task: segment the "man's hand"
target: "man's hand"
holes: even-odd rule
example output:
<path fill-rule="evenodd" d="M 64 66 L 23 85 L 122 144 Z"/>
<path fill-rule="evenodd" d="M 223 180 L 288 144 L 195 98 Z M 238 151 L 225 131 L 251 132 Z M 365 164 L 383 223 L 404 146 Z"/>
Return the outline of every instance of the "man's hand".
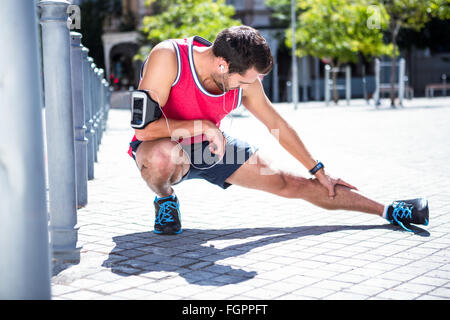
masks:
<path fill-rule="evenodd" d="M 327 188 L 329 195 L 330 199 L 333 200 L 335 196 L 335 186 L 337 185 L 341 185 L 357 191 L 358 191 L 358 189 L 350 184 L 344 181 L 339 178 L 335 179 L 329 176 L 329 175 L 325 173 L 324 169 L 322 169 L 317 172 L 315 176 L 324 187 Z"/>
<path fill-rule="evenodd" d="M 203 133 L 209 142 L 209 148 L 210 152 L 216 155 L 221 158 L 224 154 L 225 152 L 225 148 L 226 140 L 219 128 L 218 129 L 216 125 L 209 121 L 205 122 L 207 123 L 206 129 Z"/>

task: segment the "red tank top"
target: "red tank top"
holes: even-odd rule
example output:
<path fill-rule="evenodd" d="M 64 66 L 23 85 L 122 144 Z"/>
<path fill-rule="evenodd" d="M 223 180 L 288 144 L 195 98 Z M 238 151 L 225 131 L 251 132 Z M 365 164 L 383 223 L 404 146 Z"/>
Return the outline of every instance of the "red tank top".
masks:
<path fill-rule="evenodd" d="M 213 45 L 208 41 L 198 36 L 185 39 L 167 40 L 172 42 L 176 51 L 178 67 L 177 76 L 173 84 L 166 104 L 162 109 L 167 118 L 178 120 L 211 120 L 218 128 L 222 119 L 233 110 L 240 106 L 242 99 L 242 89 L 231 90 L 223 94 L 216 95 L 208 92 L 202 85 L 199 80 L 195 69 L 193 57 L 193 46 L 207 47 Z M 196 142 L 200 142 L 206 140 L 202 134 L 198 136 L 180 140 L 181 144 L 190 144 Z M 132 151 L 130 146 L 128 154 L 132 157 Z M 131 141 L 137 141 L 135 135 Z M 141 81 L 142 79 L 142 69 L 141 71 Z"/>

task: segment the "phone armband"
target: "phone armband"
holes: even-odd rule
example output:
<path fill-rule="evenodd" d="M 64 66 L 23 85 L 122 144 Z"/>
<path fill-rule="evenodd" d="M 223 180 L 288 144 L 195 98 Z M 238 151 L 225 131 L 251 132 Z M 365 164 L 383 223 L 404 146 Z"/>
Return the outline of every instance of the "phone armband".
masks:
<path fill-rule="evenodd" d="M 141 90 L 137 90 L 132 92 L 131 97 L 131 127 L 135 129 L 143 129 L 149 124 L 161 118 L 162 114 L 159 104 L 151 98 L 147 91 Z"/>

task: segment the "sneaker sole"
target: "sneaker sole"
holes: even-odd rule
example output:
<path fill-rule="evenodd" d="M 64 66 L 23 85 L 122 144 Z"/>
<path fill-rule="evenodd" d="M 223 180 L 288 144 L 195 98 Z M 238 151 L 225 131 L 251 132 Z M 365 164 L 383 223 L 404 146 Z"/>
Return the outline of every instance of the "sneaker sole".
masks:
<path fill-rule="evenodd" d="M 154 233 L 160 235 L 177 235 L 182 233 L 183 231 L 181 228 L 179 231 L 173 232 L 166 232 L 157 230 L 153 230 Z"/>

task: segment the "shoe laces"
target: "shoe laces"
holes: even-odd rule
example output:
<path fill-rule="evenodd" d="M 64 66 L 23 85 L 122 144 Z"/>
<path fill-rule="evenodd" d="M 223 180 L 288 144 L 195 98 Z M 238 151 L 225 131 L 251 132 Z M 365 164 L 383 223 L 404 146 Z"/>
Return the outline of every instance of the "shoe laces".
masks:
<path fill-rule="evenodd" d="M 160 206 L 157 217 L 155 219 L 155 224 L 158 224 L 163 225 L 170 222 L 174 222 L 173 213 L 172 214 L 173 209 L 178 211 L 179 207 L 178 203 L 174 201 L 166 201 L 159 205 Z"/>
<path fill-rule="evenodd" d="M 408 219 L 406 218 L 412 219 L 412 212 L 413 206 L 412 204 L 408 204 L 404 202 L 400 202 L 396 204 L 394 204 L 394 209 L 392 214 L 392 218 L 404 229 L 409 232 L 413 232 L 413 231 L 405 227 L 403 223 L 399 220 L 402 219 Z"/>

